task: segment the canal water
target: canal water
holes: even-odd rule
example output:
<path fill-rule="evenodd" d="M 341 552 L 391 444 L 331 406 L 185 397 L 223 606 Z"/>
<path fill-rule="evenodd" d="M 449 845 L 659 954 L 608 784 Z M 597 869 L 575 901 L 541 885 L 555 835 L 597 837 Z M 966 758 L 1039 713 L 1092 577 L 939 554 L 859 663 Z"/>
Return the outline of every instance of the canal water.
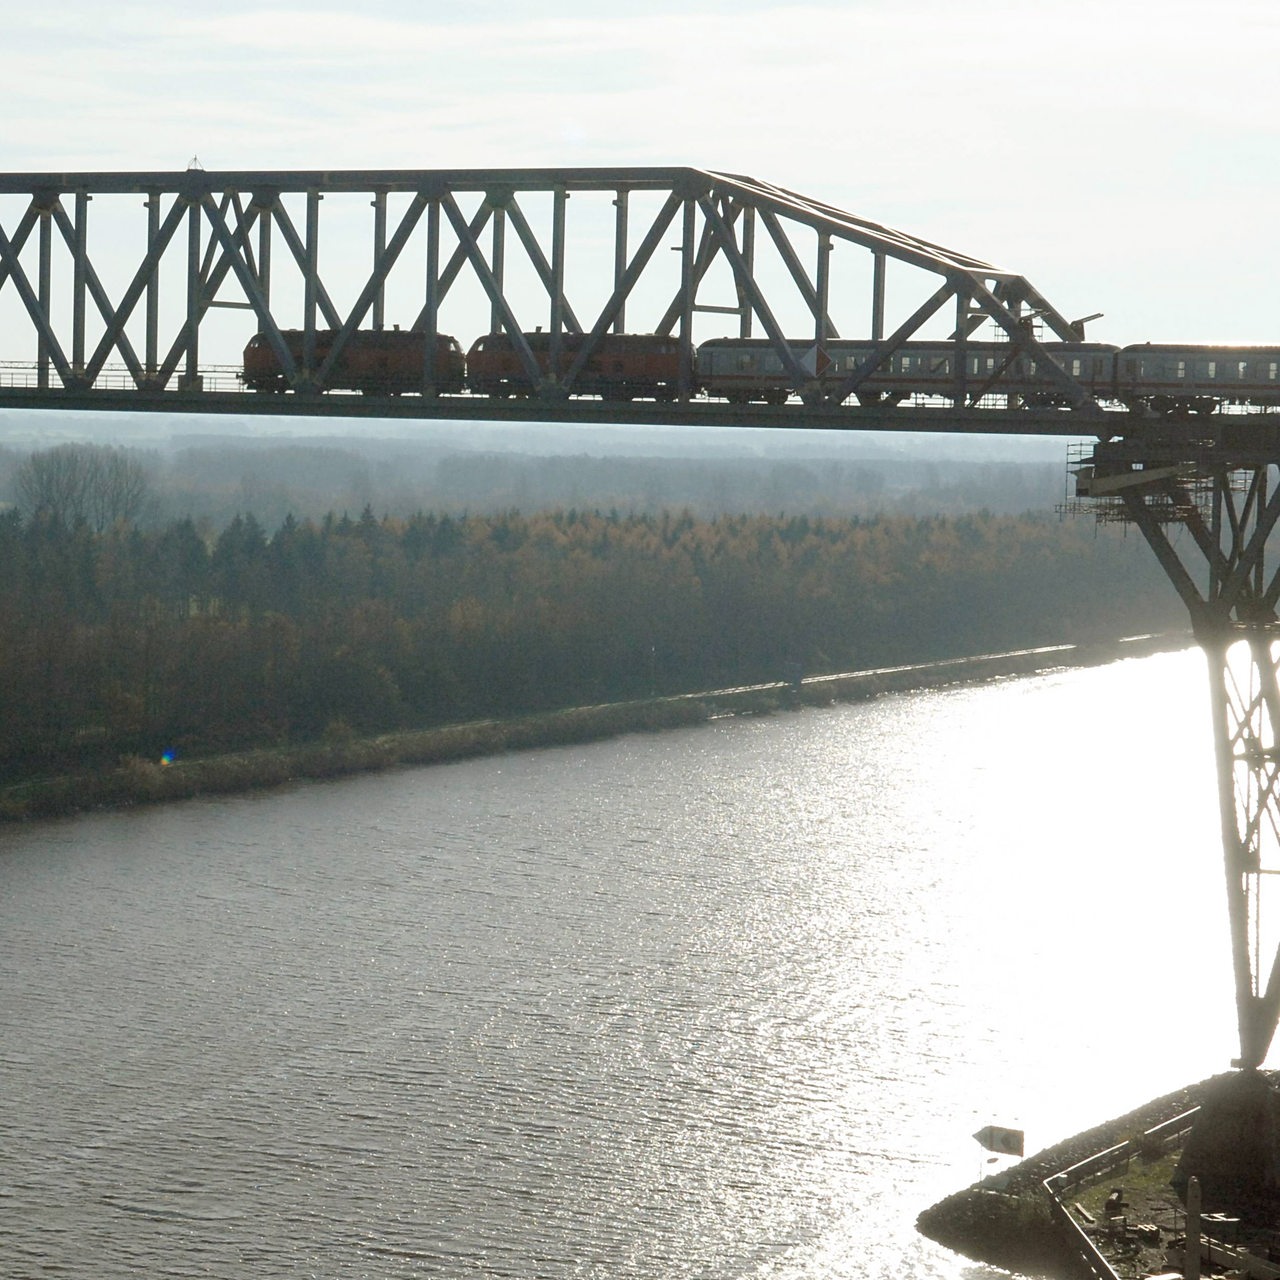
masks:
<path fill-rule="evenodd" d="M 984 1280 L 999 1274 L 938 1249 L 913 1230 L 920 1209 L 999 1167 L 970 1136 L 989 1122 L 1023 1128 L 1034 1150 L 1225 1067 L 1236 1050 L 1203 658 L 1193 650 L 1029 677 L 293 789 L 35 825 L 0 832 L 0 1275 L 7 1277 L 543 1277 Z"/>

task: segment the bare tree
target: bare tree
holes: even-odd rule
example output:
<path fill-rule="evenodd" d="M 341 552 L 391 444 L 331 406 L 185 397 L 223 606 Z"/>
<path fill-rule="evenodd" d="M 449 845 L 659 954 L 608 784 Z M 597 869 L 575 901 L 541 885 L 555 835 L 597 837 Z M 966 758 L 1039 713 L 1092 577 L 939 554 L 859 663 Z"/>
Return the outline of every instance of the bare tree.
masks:
<path fill-rule="evenodd" d="M 19 467 L 14 480 L 22 505 L 30 515 L 43 515 L 71 526 L 83 522 L 98 533 L 121 521 L 132 522 L 142 513 L 149 496 L 149 481 L 143 465 L 125 451 L 108 446 L 84 444 L 65 444 L 30 455 Z"/>

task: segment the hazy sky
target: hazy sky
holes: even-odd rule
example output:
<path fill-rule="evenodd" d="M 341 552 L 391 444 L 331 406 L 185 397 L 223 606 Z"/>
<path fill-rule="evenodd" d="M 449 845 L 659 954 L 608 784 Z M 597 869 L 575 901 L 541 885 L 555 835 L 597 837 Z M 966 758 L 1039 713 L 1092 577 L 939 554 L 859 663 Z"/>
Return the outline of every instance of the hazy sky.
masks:
<path fill-rule="evenodd" d="M 1104 311 L 1089 336 L 1106 341 L 1280 341 L 1275 212 L 1280 173 L 1280 7 L 1271 0 L 861 0 L 793 5 L 757 0 L 449 0 L 312 0 L 289 7 L 260 0 L 11 3 L 6 9 L 0 170 L 183 169 L 194 155 L 205 169 L 686 165 L 751 174 L 1024 274 L 1069 317 Z"/>

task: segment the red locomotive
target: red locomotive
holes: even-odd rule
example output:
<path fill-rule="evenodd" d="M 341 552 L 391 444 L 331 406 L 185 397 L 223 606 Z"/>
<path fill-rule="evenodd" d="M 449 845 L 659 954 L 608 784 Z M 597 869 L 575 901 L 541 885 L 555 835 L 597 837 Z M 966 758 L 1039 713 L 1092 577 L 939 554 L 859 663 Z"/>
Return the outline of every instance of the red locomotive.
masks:
<path fill-rule="evenodd" d="M 680 390 L 681 344 L 676 337 L 647 334 L 602 334 L 575 378 L 569 394 L 596 395 L 609 400 L 624 401 L 642 398 L 673 402 Z M 496 397 L 534 395 L 538 389 L 532 382 L 516 347 L 508 333 L 498 331 L 478 338 L 467 353 L 467 384 L 473 393 Z M 551 377 L 551 334 L 541 331 L 523 334 L 543 379 Z M 564 377 L 587 342 L 588 335 L 577 333 L 560 334 L 559 376 Z M 693 352 L 689 347 L 685 367 L 692 370 Z"/>
<path fill-rule="evenodd" d="M 356 330 L 351 333 L 326 378 L 323 389 L 394 395 L 423 391 L 427 376 L 427 335 L 421 331 L 396 330 Z M 268 336 L 259 331 L 244 348 L 241 379 L 247 390 L 285 392 L 290 386 Z M 458 393 L 464 389 L 466 363 L 457 339 L 440 333 L 435 338 L 434 389 L 436 393 Z M 333 330 L 318 330 L 315 334 L 315 364 L 318 369 L 328 358 L 338 333 Z M 303 330 L 284 330 L 280 333 L 288 352 L 298 366 L 302 365 L 304 336 Z"/>

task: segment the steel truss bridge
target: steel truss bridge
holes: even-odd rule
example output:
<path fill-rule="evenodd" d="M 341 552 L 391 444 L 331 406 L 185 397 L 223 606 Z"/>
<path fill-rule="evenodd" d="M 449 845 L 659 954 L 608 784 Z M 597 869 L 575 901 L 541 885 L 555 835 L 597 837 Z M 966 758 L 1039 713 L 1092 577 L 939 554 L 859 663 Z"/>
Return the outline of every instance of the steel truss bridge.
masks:
<path fill-rule="evenodd" d="M 886 357 L 936 324 L 961 356 L 970 338 L 1008 342 L 1010 355 L 1042 356 L 1041 338 L 1079 341 L 1084 325 L 1067 321 L 1025 278 L 790 191 L 739 175 L 675 168 L 531 170 L 0 174 L 0 356 L 0 405 L 169 411 L 899 428 L 905 417 L 845 403 Z M 603 334 L 629 331 L 679 337 L 684 349 L 707 336 L 760 337 L 772 345 L 798 393 L 789 405 L 732 407 L 698 396 L 686 366 L 674 404 L 625 405 L 574 398 L 575 382 Z M 353 332 L 390 326 L 434 334 L 509 333 L 536 393 L 518 405 L 463 395 L 436 396 L 426 368 L 420 395 L 344 395 L 328 382 Z M 992 381 L 967 380 L 963 358 L 932 426 L 944 430 L 1007 431 L 1006 419 L 990 414 Z M 236 374 L 244 344 L 256 332 L 266 335 L 290 388 L 284 399 L 242 393 Z M 851 337 L 875 341 L 876 351 L 835 386 L 814 377 L 828 342 L 840 337 L 837 318 Z M 1047 359 L 1039 366 L 1080 418 L 1102 412 L 1085 388 Z M 1070 434 L 1062 414 L 1022 413 L 1019 431 Z M 541 328 L 550 336 L 552 375 L 540 368 L 523 335 Z M 565 335 L 580 335 L 572 362 L 556 358 Z M 300 359 L 281 335 L 288 328 L 304 334 Z M 337 334 L 317 353 L 316 333 Z"/>
<path fill-rule="evenodd" d="M 1274 537 L 1280 517 L 1280 413 L 1223 413 L 1176 420 L 1107 409 L 1043 353 L 1042 340 L 1080 341 L 1084 323 L 1065 319 L 1025 278 L 753 178 L 688 168 L 330 172 L 206 172 L 195 168 L 173 173 L 0 174 L 0 355 L 0 407 L 706 425 L 1058 435 L 1077 439 L 1076 506 L 1139 528 L 1184 602 L 1210 669 L 1220 811 L 1242 1068 L 1261 1066 L 1280 1022 L 1280 659 L 1280 575 Z M 601 335 L 631 331 L 677 336 L 685 347 L 708 336 L 758 337 L 770 343 L 800 393 L 785 405 L 730 405 L 697 395 L 686 360 L 676 401 L 624 404 L 574 396 L 574 382 Z M 420 395 L 364 396 L 325 389 L 342 345 L 357 331 L 390 325 L 427 334 L 509 333 L 537 393 L 517 401 L 435 393 L 427 369 Z M 937 324 L 954 349 L 955 384 L 940 402 L 887 408 L 846 403 L 884 358 Z M 969 340 L 1001 340 L 1048 371 L 1063 409 L 1027 410 L 991 384 L 967 384 L 964 348 Z M 237 390 L 237 362 L 248 337 L 264 333 L 288 379 L 287 395 L 261 395 Z M 873 340 L 875 352 L 834 387 L 814 377 L 826 343 L 840 336 L 837 318 L 851 337 Z M 544 328 L 554 356 L 564 335 L 579 335 L 572 361 L 552 359 L 547 377 L 521 335 Z M 295 361 L 281 334 L 302 331 L 302 358 Z M 315 336 L 337 334 L 320 359 Z"/>

